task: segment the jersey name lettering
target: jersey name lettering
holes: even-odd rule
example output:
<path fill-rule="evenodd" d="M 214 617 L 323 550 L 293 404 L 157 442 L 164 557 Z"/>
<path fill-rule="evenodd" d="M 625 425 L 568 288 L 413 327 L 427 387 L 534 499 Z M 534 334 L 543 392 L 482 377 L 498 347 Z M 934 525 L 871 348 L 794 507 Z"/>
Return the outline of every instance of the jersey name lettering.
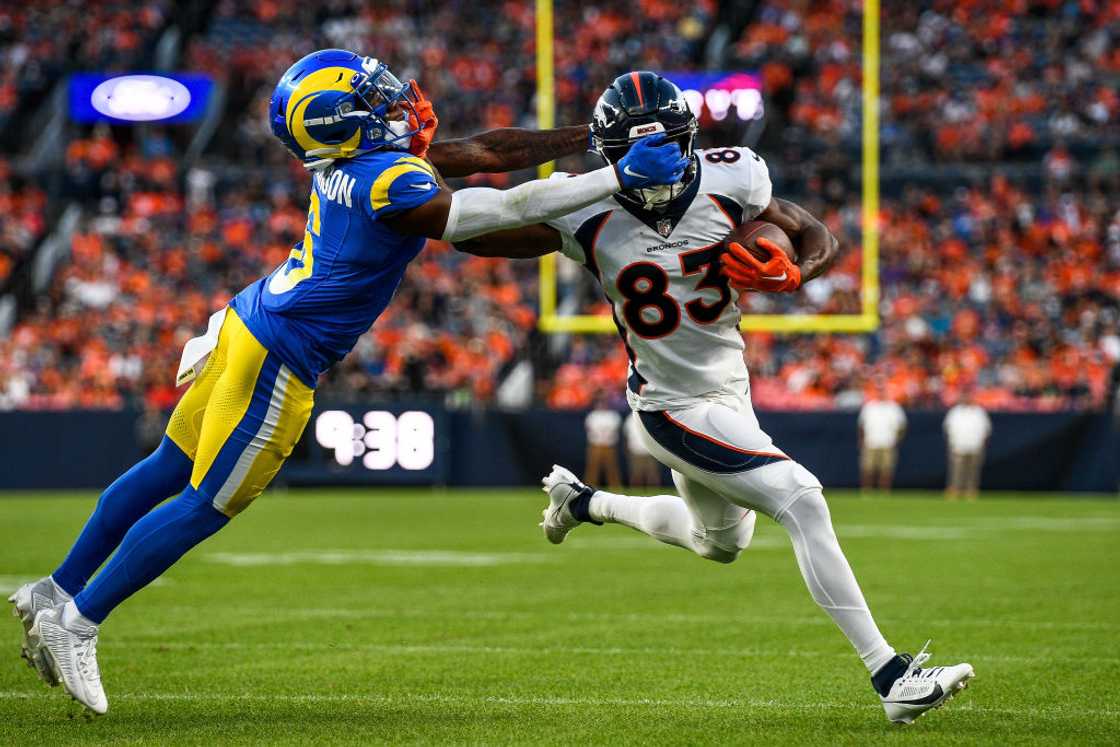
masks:
<path fill-rule="evenodd" d="M 317 172 L 314 177 L 318 188 L 324 199 L 329 200 L 348 208 L 353 206 L 352 195 L 356 182 L 355 178 L 344 173 L 340 170 L 335 170 L 325 177 L 322 172 Z"/>
<path fill-rule="evenodd" d="M 652 246 L 646 247 L 644 252 L 650 253 L 669 250 L 682 247 L 688 244 L 687 239 L 674 242 L 664 243 Z"/>

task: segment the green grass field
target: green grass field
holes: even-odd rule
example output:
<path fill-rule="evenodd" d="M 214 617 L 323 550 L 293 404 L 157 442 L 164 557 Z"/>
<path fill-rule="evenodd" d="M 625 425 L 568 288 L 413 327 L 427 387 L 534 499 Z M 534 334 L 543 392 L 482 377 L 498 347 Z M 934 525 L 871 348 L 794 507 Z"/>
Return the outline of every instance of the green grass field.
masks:
<path fill-rule="evenodd" d="M 932 636 L 935 663 L 972 662 L 978 675 L 962 696 L 908 728 L 889 725 L 850 646 L 807 595 L 783 531 L 761 518 L 753 545 L 735 565 L 716 565 L 618 527 L 580 528 L 560 548 L 545 544 L 536 525 L 543 498 L 538 491 L 370 491 L 273 493 L 182 561 L 164 579 L 124 604 L 103 627 L 99 652 L 110 708 L 108 716 L 88 720 L 60 690 L 47 690 L 18 657 L 19 624 L 11 618 L 0 630 L 0 744 L 51 744 L 111 741 L 151 743 L 667 743 L 671 744 L 806 743 L 1115 743 L 1120 727 L 1118 635 L 1120 631 L 1120 508 L 1114 500 L 1000 497 L 953 505 L 922 494 L 869 500 L 833 491 L 831 500 L 838 533 L 883 630 L 895 646 L 913 652 Z M 7 495 L 0 499 L 0 586 L 5 590 L 52 569 L 91 507 L 92 495 Z"/>

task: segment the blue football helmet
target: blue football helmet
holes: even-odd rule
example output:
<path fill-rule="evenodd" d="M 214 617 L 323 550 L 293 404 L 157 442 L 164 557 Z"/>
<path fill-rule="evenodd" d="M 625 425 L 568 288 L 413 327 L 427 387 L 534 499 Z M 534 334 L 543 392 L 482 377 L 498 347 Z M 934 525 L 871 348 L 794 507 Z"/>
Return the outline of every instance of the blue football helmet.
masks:
<path fill-rule="evenodd" d="M 411 138 L 420 128 L 411 126 L 409 121 L 418 122 L 411 85 L 402 84 L 383 62 L 345 50 L 328 49 L 313 52 L 292 65 L 279 80 L 269 103 L 269 117 L 273 134 L 310 169 L 322 167 L 340 158 L 347 158 L 380 148 L 407 149 Z M 402 109 L 404 118 L 391 120 L 386 117 Z"/>

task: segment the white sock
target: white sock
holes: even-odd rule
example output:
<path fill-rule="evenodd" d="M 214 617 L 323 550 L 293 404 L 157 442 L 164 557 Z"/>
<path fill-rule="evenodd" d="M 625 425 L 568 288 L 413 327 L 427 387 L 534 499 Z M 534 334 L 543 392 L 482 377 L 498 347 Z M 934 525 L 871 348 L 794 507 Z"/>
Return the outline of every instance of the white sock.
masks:
<path fill-rule="evenodd" d="M 72 630 L 86 628 L 92 628 L 96 630 L 98 625 L 81 614 L 74 601 L 72 599 L 64 604 L 60 621 L 63 627 Z"/>
<path fill-rule="evenodd" d="M 72 598 L 53 578 L 53 576 L 47 576 L 53 588 L 55 597 L 60 599 L 71 600 Z"/>
<path fill-rule="evenodd" d="M 895 655 L 895 651 L 881 634 L 869 610 L 860 588 L 840 547 L 832 526 L 829 512 L 822 493 L 818 490 L 812 490 L 802 495 L 775 517 L 790 534 L 800 570 L 814 600 L 827 612 L 853 645 L 869 672 L 873 674 Z"/>
<path fill-rule="evenodd" d="M 589 514 L 597 521 L 622 524 L 652 537 L 662 542 L 695 551 L 693 544 L 693 518 L 684 500 L 678 496 L 667 495 L 655 496 L 628 496 L 597 490 L 589 501 Z"/>

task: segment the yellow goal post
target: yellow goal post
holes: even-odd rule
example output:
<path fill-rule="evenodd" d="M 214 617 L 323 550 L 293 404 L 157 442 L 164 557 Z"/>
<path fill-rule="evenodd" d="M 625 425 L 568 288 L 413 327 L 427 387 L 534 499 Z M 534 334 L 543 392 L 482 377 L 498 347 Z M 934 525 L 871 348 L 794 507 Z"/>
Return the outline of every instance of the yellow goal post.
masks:
<path fill-rule="evenodd" d="M 879 0 L 865 0 L 863 4 L 862 85 L 862 177 L 861 208 L 862 221 L 861 310 L 860 314 L 791 314 L 743 315 L 741 330 L 785 333 L 856 333 L 873 331 L 879 327 L 879 247 L 878 243 L 879 185 L 879 41 L 880 23 Z M 539 329 L 552 333 L 616 333 L 616 326 L 609 315 L 557 315 L 557 299 L 556 254 L 549 254 L 539 259 Z M 555 127 L 553 0 L 536 0 L 537 119 L 540 129 Z M 538 178 L 545 178 L 553 172 L 555 163 L 549 162 L 538 167 Z"/>

